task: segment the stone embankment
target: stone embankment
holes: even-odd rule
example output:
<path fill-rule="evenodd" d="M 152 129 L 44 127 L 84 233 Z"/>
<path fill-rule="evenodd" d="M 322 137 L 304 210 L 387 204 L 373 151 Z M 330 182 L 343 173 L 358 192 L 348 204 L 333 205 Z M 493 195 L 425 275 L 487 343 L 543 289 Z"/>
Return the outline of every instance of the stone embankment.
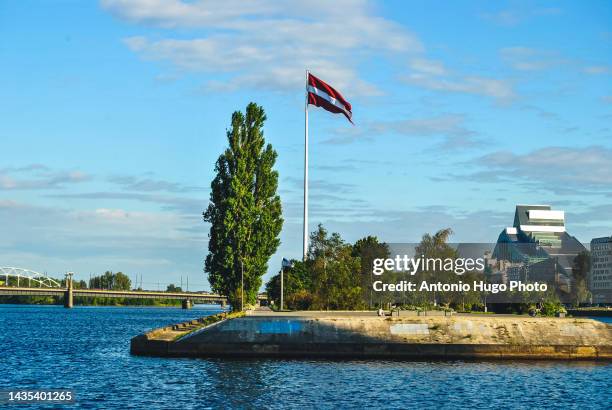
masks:
<path fill-rule="evenodd" d="M 592 319 L 572 318 L 534 318 L 522 316 L 446 316 L 378 317 L 366 314 L 299 312 L 288 314 L 271 313 L 250 315 L 229 320 L 225 317 L 215 323 L 200 326 L 194 322 L 156 330 L 132 339 L 131 350 L 133 354 L 174 357 L 286 357 L 309 358 L 486 359 L 565 359 L 612 360 L 612 326 Z"/>

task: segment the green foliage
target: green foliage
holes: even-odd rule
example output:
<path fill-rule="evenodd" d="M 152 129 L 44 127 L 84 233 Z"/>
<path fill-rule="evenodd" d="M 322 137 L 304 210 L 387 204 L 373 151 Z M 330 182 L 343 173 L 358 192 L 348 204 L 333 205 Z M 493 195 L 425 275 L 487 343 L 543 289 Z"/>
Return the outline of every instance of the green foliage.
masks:
<path fill-rule="evenodd" d="M 106 271 L 103 275 L 94 277 L 90 281 L 89 288 L 94 289 L 122 290 L 131 290 L 131 281 L 128 276 L 120 272 L 114 273 L 110 271 Z"/>
<path fill-rule="evenodd" d="M 308 309 L 319 310 L 324 309 L 349 310 L 362 309 L 366 307 L 362 285 L 362 266 L 360 257 L 356 255 L 354 246 L 344 242 L 338 233 L 329 234 L 323 226 L 319 225 L 316 231 L 311 233 L 306 262 L 294 261 L 294 267 L 285 270 L 284 277 L 285 304 L 288 309 Z M 269 297 L 278 306 L 280 302 L 280 275 L 276 275 L 268 281 L 266 288 Z"/>
<path fill-rule="evenodd" d="M 542 305 L 540 311 L 541 315 L 546 316 L 553 316 L 557 314 L 562 312 L 565 313 L 566 311 L 562 304 L 557 300 L 547 300 L 542 303 Z"/>
<path fill-rule="evenodd" d="M 372 286 L 374 280 L 373 273 L 373 260 L 380 258 L 385 259 L 390 257 L 390 252 L 388 244 L 379 242 L 378 238 L 374 236 L 367 236 L 357 241 L 352 247 L 352 255 L 359 258 L 361 267 L 360 272 L 361 277 L 360 284 L 362 291 L 363 299 L 367 301 L 370 308 L 372 308 L 374 304 L 374 292 Z"/>
<path fill-rule="evenodd" d="M 395 271 L 385 272 L 379 280 L 385 283 L 398 283 L 402 281 L 411 282 L 418 287 L 422 281 L 430 283 L 456 283 L 460 282 L 469 283 L 480 279 L 477 272 L 466 272 L 460 275 L 444 268 L 445 262 L 453 262 L 460 256 L 455 248 L 447 243 L 453 232 L 449 227 L 438 231 L 434 235 L 424 234 L 420 242 L 415 248 L 415 257 L 422 258 L 423 261 L 430 259 L 439 263 L 428 263 L 427 267 L 420 265 L 419 270 L 413 275 L 407 272 Z M 482 295 L 477 291 L 471 290 L 466 292 L 442 291 L 432 291 L 406 292 L 402 291 L 390 292 L 375 292 L 374 301 L 376 305 L 381 306 L 392 304 L 407 306 L 417 306 L 427 309 L 434 309 L 438 306 L 449 307 L 464 311 L 468 309 L 485 309 L 480 300 Z M 439 261 L 444 262 L 441 266 Z"/>
<path fill-rule="evenodd" d="M 81 281 L 73 281 L 73 288 L 76 289 L 87 289 L 88 285 L 86 284 L 88 283 L 83 280 L 79 280 Z"/>
<path fill-rule="evenodd" d="M 115 298 L 93 297 L 75 297 L 74 302 L 75 306 L 145 306 L 168 307 L 176 307 L 181 306 L 181 300 L 155 299 L 125 298 Z"/>
<path fill-rule="evenodd" d="M 495 303 L 490 305 L 491 309 L 496 313 L 529 314 L 539 314 L 545 316 L 553 316 L 558 313 L 566 311 L 558 295 L 555 290 L 549 289 L 543 296 L 537 292 L 517 292 L 509 293 L 508 300 L 512 300 L 517 302 L 501 303 Z"/>
<path fill-rule="evenodd" d="M 21 287 L 31 287 L 36 288 L 47 287 L 39 283 L 34 280 L 30 280 L 23 277 L 19 278 L 14 276 L 9 276 L 8 279 L 4 276 L 0 276 L 0 286 Z M 65 286 L 65 279 L 60 279 L 52 277 L 48 278 L 54 280 L 62 286 Z"/>
<path fill-rule="evenodd" d="M 177 300 L 128 298 L 114 298 L 92 297 L 74 297 L 74 306 L 157 306 L 162 307 L 171 306 L 176 307 L 181 306 L 181 301 Z M 0 296 L 0 304 L 40 305 L 63 305 L 64 301 L 63 296 Z"/>
<path fill-rule="evenodd" d="M 355 309 L 364 308 L 365 304 L 362 297 L 361 282 L 361 266 L 359 258 L 352 255 L 352 246 L 344 242 L 338 233 L 333 233 L 329 236 L 326 229 L 320 224 L 317 230 L 311 234 L 307 260 L 307 266 L 312 278 L 313 309 Z"/>
<path fill-rule="evenodd" d="M 415 249 L 416 255 L 421 255 L 427 258 L 457 258 L 458 256 L 457 251 L 447 244 L 449 237 L 454 233 L 450 227 L 439 231 L 435 234 L 433 236 L 427 233 L 422 236 L 422 239 Z"/>
<path fill-rule="evenodd" d="M 268 260 L 280 244 L 279 236 L 283 223 L 280 198 L 277 194 L 278 180 L 278 173 L 273 170 L 277 155 L 270 144 L 266 145 L 263 133 L 263 125 L 266 118 L 263 108 L 251 102 L 246 109 L 246 114 L 237 111 L 232 114 L 231 127 L 227 133 L 229 147 L 218 158 L 215 168 L 216 175 L 211 184 L 210 204 L 203 214 L 203 219 L 211 224 L 209 236 L 209 252 L 205 260 L 205 270 L 213 290 L 227 296 L 234 309 L 240 307 L 241 295 L 241 272 L 244 271 L 244 297 L 246 305 L 255 303 L 262 276 L 267 270 Z"/>
<path fill-rule="evenodd" d="M 418 285 L 423 281 L 430 283 L 456 283 L 460 281 L 467 283 L 483 280 L 482 272 L 468 271 L 460 275 L 437 264 L 430 265 L 428 269 L 421 268 L 415 275 L 400 271 L 385 271 L 382 276 L 372 277 L 373 259 L 391 257 L 388 245 L 371 236 L 360 239 L 353 245 L 346 244 L 338 233 L 330 234 L 320 225 L 310 236 L 310 245 L 305 263 L 294 260 L 294 267 L 285 271 L 284 277 L 285 307 L 289 309 L 362 309 L 372 305 L 377 306 L 398 305 L 402 308 L 437 309 L 453 309 L 463 311 L 483 312 L 485 308 L 486 294 L 475 290 L 460 292 L 451 291 L 411 292 L 398 291 L 375 292 L 370 296 L 372 281 L 379 280 L 384 283 L 398 283 L 404 280 Z M 544 295 L 538 292 L 510 292 L 508 300 L 516 301 L 511 303 L 495 303 L 490 306 L 496 313 L 512 313 L 527 314 L 532 307 L 543 315 L 553 315 L 562 311 L 563 307 L 555 290 L 550 290 Z M 433 235 L 425 234 L 415 249 L 416 257 L 454 262 L 460 256 L 455 248 L 448 244 L 448 240 L 452 233 L 452 229 L 442 229 Z M 267 284 L 266 289 L 269 297 L 278 307 L 280 299 L 280 275 L 274 275 Z M 538 301 L 537 309 L 532 305 L 533 301 Z"/>
<path fill-rule="evenodd" d="M 29 305 L 63 305 L 63 297 L 55 296 L 0 296 L 0 304 L 6 304 Z"/>
<path fill-rule="evenodd" d="M 427 234 L 423 235 L 421 241 L 415 248 L 415 255 L 426 259 L 430 258 L 442 261 L 451 260 L 456 260 L 459 256 L 458 251 L 449 245 L 448 241 L 453 232 L 451 228 L 446 228 L 440 230 L 433 235 Z M 427 269 L 421 268 L 415 279 L 418 283 L 422 280 L 426 280 L 431 283 L 439 282 L 448 283 L 456 283 L 460 281 L 470 282 L 473 278 L 473 274 L 469 272 L 463 275 L 458 275 L 451 271 L 445 270 L 438 264 L 434 263 Z M 463 307 L 466 303 L 471 304 L 476 303 L 480 300 L 477 292 L 467 292 L 459 294 L 456 292 L 435 292 L 430 295 L 429 292 L 421 292 L 417 297 L 424 297 L 445 306 L 459 306 Z"/>
<path fill-rule="evenodd" d="M 572 270 L 573 277 L 577 280 L 586 280 L 588 272 L 590 271 L 591 263 L 591 259 L 590 252 L 586 251 L 583 251 L 574 258 Z"/>
<path fill-rule="evenodd" d="M 588 299 L 589 295 L 587 284 L 587 277 L 591 267 L 591 256 L 589 251 L 583 251 L 574 258 L 572 269 L 572 274 L 573 278 L 571 289 L 571 295 L 572 301 L 575 306 L 579 306 L 580 304 Z"/>
<path fill-rule="evenodd" d="M 329 234 L 320 224 L 316 231 L 312 232 L 306 263 L 294 261 L 294 268 L 285 270 L 284 282 L 286 307 L 290 309 L 363 309 L 374 305 L 383 306 L 391 303 L 433 308 L 433 298 L 445 305 L 462 306 L 477 309 L 483 309 L 479 292 L 467 292 L 460 294 L 449 292 L 439 292 L 435 295 L 424 292 L 372 292 L 372 270 L 374 258 L 390 258 L 389 246 L 385 243 L 381 243 L 376 237 L 370 236 L 360 239 L 354 245 L 346 244 L 338 233 Z M 417 254 L 428 258 L 457 259 L 458 253 L 446 242 L 452 233 L 451 229 L 444 229 L 433 235 L 425 234 L 416 249 Z M 443 279 L 448 282 L 461 279 L 468 281 L 473 279 L 475 274 L 470 271 L 459 277 L 451 272 L 444 272 L 440 269 L 418 272 L 414 277 L 402 272 L 387 271 L 375 279 L 387 283 L 396 283 L 402 280 L 407 280 L 418 283 L 422 280 L 431 279 L 442 280 L 441 275 L 453 275 Z M 269 297 L 278 306 L 280 298 L 280 278 L 278 274 L 270 279 L 266 288 Z"/>
<path fill-rule="evenodd" d="M 285 269 L 283 276 L 284 288 L 284 308 L 299 310 L 308 310 L 312 304 L 312 295 L 310 291 L 312 284 L 312 279 L 307 270 L 306 265 L 302 261 L 292 260 L 293 267 L 289 269 Z M 275 301 L 276 306 L 280 307 L 280 273 L 271 278 L 266 285 L 266 290 L 269 299 Z"/>
<path fill-rule="evenodd" d="M 167 287 L 166 291 L 168 292 L 172 292 L 177 293 L 183 292 L 182 288 L 179 285 L 178 287 L 173 284 L 169 284 Z"/>

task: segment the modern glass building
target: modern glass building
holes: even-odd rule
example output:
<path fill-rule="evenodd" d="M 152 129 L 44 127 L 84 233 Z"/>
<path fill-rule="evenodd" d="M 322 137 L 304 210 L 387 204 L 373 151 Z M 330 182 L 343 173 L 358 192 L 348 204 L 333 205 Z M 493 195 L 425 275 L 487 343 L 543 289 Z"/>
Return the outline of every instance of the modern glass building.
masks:
<path fill-rule="evenodd" d="M 499 270 L 503 270 L 504 276 L 507 280 L 544 281 L 555 284 L 560 289 L 568 292 L 571 287 L 572 269 L 574 257 L 587 249 L 577 239 L 566 231 L 564 211 L 554 210 L 548 205 L 517 205 L 516 207 L 513 226 L 505 228 L 500 234 L 492 256 L 497 263 Z"/>

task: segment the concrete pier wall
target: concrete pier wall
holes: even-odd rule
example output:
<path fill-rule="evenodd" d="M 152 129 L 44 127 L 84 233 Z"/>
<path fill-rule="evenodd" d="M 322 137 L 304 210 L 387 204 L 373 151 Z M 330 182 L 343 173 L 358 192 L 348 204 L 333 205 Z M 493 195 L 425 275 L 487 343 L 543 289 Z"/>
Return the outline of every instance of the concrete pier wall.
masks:
<path fill-rule="evenodd" d="M 132 352 L 136 354 L 162 356 L 199 357 L 223 356 L 228 357 L 305 357 L 350 358 L 400 358 L 413 359 L 426 358 L 449 359 L 455 358 L 526 359 L 583 359 L 612 360 L 612 326 L 589 319 L 533 318 L 523 317 L 423 317 L 409 318 L 395 317 L 389 318 L 367 317 L 262 317 L 252 316 L 221 322 L 176 341 L 161 341 L 152 333 L 139 336 L 132 340 Z"/>

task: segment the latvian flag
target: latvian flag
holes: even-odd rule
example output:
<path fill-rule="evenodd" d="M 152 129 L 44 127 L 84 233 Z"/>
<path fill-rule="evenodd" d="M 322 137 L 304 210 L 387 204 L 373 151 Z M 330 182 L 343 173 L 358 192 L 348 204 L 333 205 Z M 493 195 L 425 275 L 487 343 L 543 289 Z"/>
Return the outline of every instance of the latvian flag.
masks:
<path fill-rule="evenodd" d="M 341 94 L 328 84 L 308 72 L 307 88 L 308 98 L 308 104 L 323 108 L 328 111 L 335 113 L 341 113 L 345 115 L 348 120 L 352 123 L 352 117 L 351 104 L 343 98 Z"/>

